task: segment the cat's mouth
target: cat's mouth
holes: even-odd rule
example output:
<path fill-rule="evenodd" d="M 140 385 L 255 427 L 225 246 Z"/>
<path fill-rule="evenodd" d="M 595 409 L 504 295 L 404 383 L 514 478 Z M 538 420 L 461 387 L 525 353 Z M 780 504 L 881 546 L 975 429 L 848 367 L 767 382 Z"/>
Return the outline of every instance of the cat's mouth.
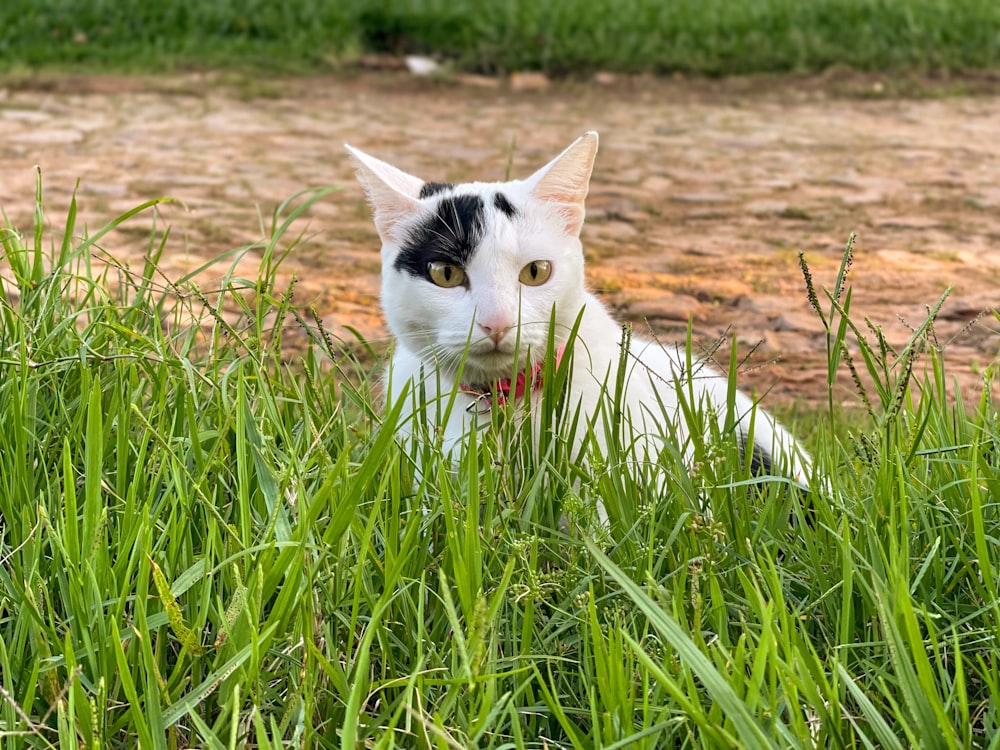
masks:
<path fill-rule="evenodd" d="M 498 349 L 488 350 L 468 353 L 463 368 L 463 379 L 479 381 L 488 381 L 501 378 L 510 377 L 515 367 L 515 359 L 519 365 L 526 365 L 525 356 L 516 357 L 514 352 L 508 352 Z"/>
<path fill-rule="evenodd" d="M 460 390 L 477 398 L 470 407 L 478 403 L 481 406 L 485 397 L 487 406 L 494 401 L 503 405 L 512 399 L 518 399 L 540 389 L 543 382 L 544 362 L 540 359 L 536 361 L 530 361 L 524 366 L 514 367 L 517 371 L 506 377 L 495 376 L 480 382 L 463 380 L 460 385 Z M 556 367 L 563 357 L 564 346 L 560 345 L 554 355 Z"/>
<path fill-rule="evenodd" d="M 521 351 L 498 348 L 484 348 L 474 350 L 470 348 L 465 357 L 461 376 L 464 381 L 475 382 L 487 382 L 509 378 L 518 370 L 524 370 L 533 366 L 538 358 L 526 347 Z"/>

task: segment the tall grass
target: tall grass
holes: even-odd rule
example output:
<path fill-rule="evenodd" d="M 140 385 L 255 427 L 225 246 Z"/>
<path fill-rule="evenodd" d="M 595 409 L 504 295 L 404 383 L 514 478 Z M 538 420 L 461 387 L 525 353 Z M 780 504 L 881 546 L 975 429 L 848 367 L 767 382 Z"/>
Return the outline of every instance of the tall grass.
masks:
<path fill-rule="evenodd" d="M 560 2 L 441 0 L 288 0 L 284 2 L 217 0 L 169 0 L 154 4 L 133 0 L 6 0 L 0 7 L 0 68 L 48 66 L 157 71 L 184 66 L 222 65 L 284 71 L 326 70 L 366 52 L 435 54 L 463 69 L 490 73 L 532 68 L 559 75 L 605 70 L 632 72 L 694 72 L 714 75 L 786 71 L 816 71 L 836 64 L 866 70 L 995 68 L 1000 62 L 1000 6 L 992 0 L 745 0 L 564 0 Z"/>
<path fill-rule="evenodd" d="M 401 415 L 378 407 L 371 374 L 276 282 L 278 263 L 294 246 L 294 222 L 324 191 L 304 192 L 279 208 L 262 243 L 229 254 L 259 258 L 260 276 L 245 280 L 221 265 L 217 290 L 163 278 L 157 268 L 165 234 L 153 232 L 143 264 L 128 268 L 102 253 L 101 238 L 154 201 L 81 238 L 71 209 L 61 231 L 48 230 L 39 188 L 37 224 L 25 233 L 8 226 L 2 233 L 0 320 L 0 746 L 20 747 L 597 748 L 712 747 L 998 747 L 1000 681 L 998 416 L 988 395 L 948 406 L 945 362 L 933 351 L 927 376 L 851 320 L 847 275 L 820 306 L 831 328 L 831 358 L 841 357 L 845 340 L 890 399 L 871 397 L 873 425 L 844 440 L 822 426 L 811 448 L 830 482 L 801 495 L 782 483 L 748 478 L 736 445 L 720 436 L 696 445 L 696 470 L 684 470 L 679 451 L 665 451 L 659 468 L 629 464 L 615 440 L 603 460 L 576 463 L 560 436 L 568 429 L 556 373 L 546 380 L 549 428 L 538 452 L 500 409 L 494 426 L 466 445 L 456 467 L 430 439 L 401 443 L 392 436 Z M 281 353 L 287 328 L 305 329 L 310 343 L 290 362 Z M 608 526 L 595 524 L 596 501 L 608 508 Z"/>

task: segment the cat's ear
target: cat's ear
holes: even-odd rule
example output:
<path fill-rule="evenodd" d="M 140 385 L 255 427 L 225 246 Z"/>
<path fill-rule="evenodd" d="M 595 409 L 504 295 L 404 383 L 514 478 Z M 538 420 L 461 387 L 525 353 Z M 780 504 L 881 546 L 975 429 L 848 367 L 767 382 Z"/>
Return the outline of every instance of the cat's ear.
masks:
<path fill-rule="evenodd" d="M 423 181 L 346 144 L 345 147 L 352 157 L 357 170 L 357 178 L 364 188 L 370 203 L 374 210 L 374 221 L 378 232 L 384 243 L 402 240 L 395 231 L 400 220 L 412 214 L 419 206 L 418 198 L 423 185 Z"/>
<path fill-rule="evenodd" d="M 598 133 L 590 131 L 578 139 L 550 163 L 539 170 L 527 180 L 532 196 L 538 200 L 556 205 L 559 218 L 564 221 L 566 235 L 578 236 L 582 228 L 585 212 L 584 204 L 589 188 L 589 183 L 598 147 Z"/>

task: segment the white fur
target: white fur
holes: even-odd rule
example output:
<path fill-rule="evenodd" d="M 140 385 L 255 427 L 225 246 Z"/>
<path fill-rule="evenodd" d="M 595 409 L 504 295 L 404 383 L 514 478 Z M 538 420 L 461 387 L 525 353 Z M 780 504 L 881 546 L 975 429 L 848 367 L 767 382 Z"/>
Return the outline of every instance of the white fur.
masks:
<path fill-rule="evenodd" d="M 579 235 L 584 215 L 584 205 L 597 147 L 597 134 L 590 131 L 528 179 L 498 183 L 469 183 L 457 186 L 456 193 L 482 194 L 486 208 L 486 235 L 465 269 L 468 285 L 445 289 L 392 267 L 408 231 L 432 215 L 440 196 L 418 199 L 422 181 L 348 146 L 374 209 L 376 225 L 383 242 L 382 307 L 396 343 L 387 374 L 387 399 L 390 405 L 415 389 L 424 391 L 431 423 L 442 423 L 446 447 L 460 445 L 482 417 L 477 397 L 457 390 L 457 369 L 462 366 L 461 383 L 489 382 L 510 376 L 515 361 L 528 364 L 544 354 L 553 310 L 556 323 L 552 338 L 563 344 L 582 310 L 582 319 L 573 348 L 572 395 L 586 417 L 596 414 L 608 383 L 613 385 L 621 358 L 622 327 L 584 286 L 584 260 Z M 697 364 L 694 373 L 686 372 L 684 352 L 635 336 L 629 348 L 624 393 L 625 418 L 642 456 L 656 456 L 664 434 L 674 434 L 682 442 L 687 435 L 676 387 L 693 389 L 696 403 L 710 407 L 724 422 L 728 387 L 726 379 L 704 364 Z M 737 393 L 735 407 L 742 438 L 752 430 L 754 443 L 770 456 L 775 469 L 804 484 L 811 473 L 810 458 L 794 438 L 746 395 Z M 540 259 L 552 263 L 552 277 L 541 286 L 526 286 L 517 278 L 524 265 Z M 493 207 L 492 197 L 499 189 L 519 211 L 513 221 Z M 446 422 L 440 414 L 441 404 L 454 395 L 455 402 Z M 510 329 L 498 344 L 486 334 L 499 328 Z M 597 435 L 603 446 L 605 439 L 597 422 Z M 662 424 L 667 417 L 673 422 L 673 431 Z M 531 393 L 534 408 L 540 396 Z"/>

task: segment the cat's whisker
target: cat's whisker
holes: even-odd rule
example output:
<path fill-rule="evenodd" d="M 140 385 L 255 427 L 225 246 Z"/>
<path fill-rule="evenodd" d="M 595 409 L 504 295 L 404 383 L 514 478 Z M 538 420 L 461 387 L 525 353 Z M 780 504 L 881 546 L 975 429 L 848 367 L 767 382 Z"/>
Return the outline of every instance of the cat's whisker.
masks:
<path fill-rule="evenodd" d="M 430 235 L 446 243 L 449 243 L 456 239 L 456 234 L 454 229 L 449 225 L 445 225 L 449 232 L 447 235 L 430 226 L 426 228 L 426 232 Z"/>
<path fill-rule="evenodd" d="M 459 238 L 459 227 L 462 226 L 460 217 L 458 211 L 458 201 L 452 201 L 447 203 L 450 210 L 452 221 L 447 223 L 446 227 L 451 231 L 453 240 Z"/>

